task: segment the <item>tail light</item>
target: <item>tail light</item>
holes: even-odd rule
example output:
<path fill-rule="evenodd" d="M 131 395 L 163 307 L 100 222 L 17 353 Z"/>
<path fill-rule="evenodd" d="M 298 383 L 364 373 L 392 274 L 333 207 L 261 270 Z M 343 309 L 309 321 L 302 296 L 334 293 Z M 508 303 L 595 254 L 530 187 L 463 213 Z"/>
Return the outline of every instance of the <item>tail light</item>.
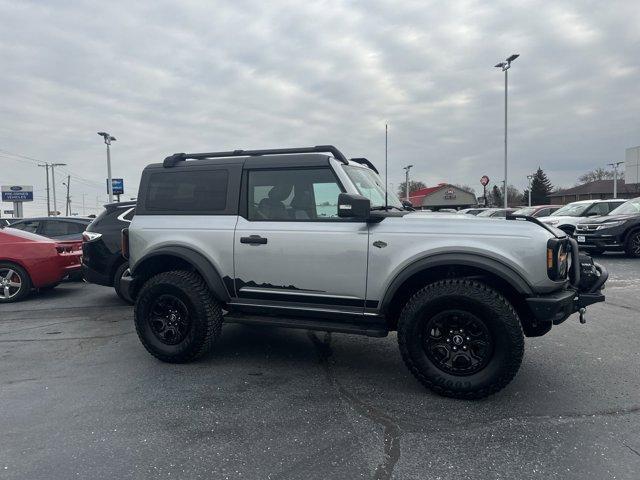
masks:
<path fill-rule="evenodd" d="M 82 234 L 83 240 L 86 242 L 90 242 L 98 239 L 103 235 L 100 233 L 92 232 L 88 231 L 84 231 Z"/>
<path fill-rule="evenodd" d="M 121 246 L 122 256 L 127 259 L 129 258 L 129 232 L 128 228 L 123 228 L 121 234 Z"/>
<path fill-rule="evenodd" d="M 74 246 L 72 245 L 56 245 L 56 250 L 59 254 L 70 253 L 74 251 Z"/>

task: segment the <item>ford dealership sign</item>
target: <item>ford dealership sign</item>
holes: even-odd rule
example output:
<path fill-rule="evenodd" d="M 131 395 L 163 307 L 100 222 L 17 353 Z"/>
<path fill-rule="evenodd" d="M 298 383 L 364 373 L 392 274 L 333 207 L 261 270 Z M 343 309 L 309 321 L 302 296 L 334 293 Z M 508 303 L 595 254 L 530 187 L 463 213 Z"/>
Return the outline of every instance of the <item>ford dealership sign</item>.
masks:
<path fill-rule="evenodd" d="M 2 200 L 4 202 L 29 202 L 33 201 L 33 186 L 21 185 L 14 185 L 10 186 L 1 186 Z"/>

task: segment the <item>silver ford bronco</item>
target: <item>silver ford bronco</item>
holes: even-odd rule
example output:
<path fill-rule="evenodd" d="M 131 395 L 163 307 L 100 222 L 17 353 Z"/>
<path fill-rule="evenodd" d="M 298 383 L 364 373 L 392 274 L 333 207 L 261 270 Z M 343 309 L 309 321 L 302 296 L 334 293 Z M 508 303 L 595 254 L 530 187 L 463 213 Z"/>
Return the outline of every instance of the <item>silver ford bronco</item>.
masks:
<path fill-rule="evenodd" d="M 165 362 L 189 362 L 211 350 L 224 322 L 267 325 L 383 337 L 395 329 L 403 361 L 422 384 L 441 395 L 470 399 L 483 397 L 506 387 L 518 370 L 523 356 L 525 336 L 541 336 L 577 311 L 582 322 L 587 305 L 605 300 L 601 290 L 608 276 L 606 270 L 578 251 L 578 245 L 562 231 L 544 225 L 531 217 L 513 216 L 501 220 L 413 211 L 384 187 L 373 164 L 365 158 L 347 159 L 338 149 L 330 145 L 306 148 L 178 154 L 143 169 L 136 214 L 129 228 L 123 231 L 123 253 L 129 258 L 130 274 L 123 277 L 123 289 L 135 303 L 135 326 L 141 342 L 150 353 Z"/>

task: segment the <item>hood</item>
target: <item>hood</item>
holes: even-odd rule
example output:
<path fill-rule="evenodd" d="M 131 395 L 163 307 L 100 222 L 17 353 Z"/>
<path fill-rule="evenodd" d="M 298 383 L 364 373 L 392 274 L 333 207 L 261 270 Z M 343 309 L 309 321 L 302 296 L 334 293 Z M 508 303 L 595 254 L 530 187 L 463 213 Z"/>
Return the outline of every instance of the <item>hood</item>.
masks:
<path fill-rule="evenodd" d="M 572 216 L 549 216 L 545 217 L 539 218 L 540 221 L 544 223 L 567 222 L 574 223 L 580 220 L 580 217 Z"/>
<path fill-rule="evenodd" d="M 624 221 L 635 218 L 639 215 L 627 214 L 625 215 L 609 215 L 594 217 L 585 218 L 578 223 L 583 224 L 601 224 L 609 222 L 620 221 Z"/>

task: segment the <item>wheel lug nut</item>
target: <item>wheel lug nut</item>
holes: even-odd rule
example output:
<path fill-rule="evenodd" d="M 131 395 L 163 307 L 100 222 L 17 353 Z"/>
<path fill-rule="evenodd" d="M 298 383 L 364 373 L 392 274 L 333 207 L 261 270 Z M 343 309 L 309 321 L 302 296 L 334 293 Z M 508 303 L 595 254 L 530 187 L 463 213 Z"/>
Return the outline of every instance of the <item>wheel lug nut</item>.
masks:
<path fill-rule="evenodd" d="M 449 337 L 448 339 L 447 337 L 446 342 L 449 343 L 450 341 Z"/>
<path fill-rule="evenodd" d="M 467 345 L 463 346 L 463 350 L 467 350 L 467 346 L 465 346 Z"/>
<path fill-rule="evenodd" d="M 454 351 L 457 351 L 457 347 L 455 345 L 453 348 Z"/>
<path fill-rule="evenodd" d="M 470 337 L 466 337 L 466 340 L 469 341 L 470 339 Z"/>

